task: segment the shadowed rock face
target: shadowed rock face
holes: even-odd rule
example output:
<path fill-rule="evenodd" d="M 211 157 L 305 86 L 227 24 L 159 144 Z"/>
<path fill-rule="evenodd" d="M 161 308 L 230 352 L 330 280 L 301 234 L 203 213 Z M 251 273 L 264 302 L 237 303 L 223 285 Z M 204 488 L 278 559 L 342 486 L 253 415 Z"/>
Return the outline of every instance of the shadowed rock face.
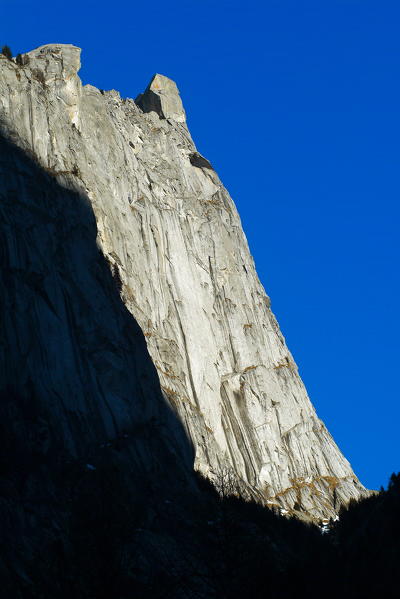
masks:
<path fill-rule="evenodd" d="M 189 481 L 193 463 L 193 453 L 184 431 L 162 395 L 157 374 L 148 352 L 142 330 L 122 302 L 108 264 L 96 242 L 96 224 L 90 204 L 80 192 L 63 186 L 11 143 L 0 137 L 1 231 L 0 311 L 2 326 L 0 362 L 0 385 L 2 422 L 9 421 L 29 454 L 45 457 L 57 450 L 73 459 L 91 459 L 105 448 L 112 448 L 120 442 L 128 449 L 136 471 L 158 476 Z"/>
<path fill-rule="evenodd" d="M 0 135 L 0 477 L 0 578 L 3 597 L 29 598 L 79 596 L 113 596 L 115 568 L 119 568 L 120 555 L 133 540 L 136 528 L 151 527 L 156 511 L 165 510 L 164 498 L 174 505 L 182 495 L 197 497 L 193 470 L 194 452 L 183 428 L 162 394 L 156 370 L 148 353 L 143 333 L 119 297 L 117 270 L 111 269 L 96 242 L 96 224 L 91 206 L 71 173 L 56 177 Z M 167 545 L 172 542 L 165 526 L 161 526 L 155 538 L 135 539 L 143 555 L 152 556 L 154 544 Z M 151 580 L 151 558 L 137 560 L 140 574 Z M 179 560 L 179 549 L 174 550 L 174 559 Z M 135 553 L 130 550 L 130 560 L 135 561 Z M 56 180 L 64 177 L 67 187 Z M 94 595 L 85 595 L 89 587 Z M 166 570 L 170 567 L 159 559 Z"/>
<path fill-rule="evenodd" d="M 195 467 L 212 480 L 222 470 L 230 469 L 254 497 L 288 510 L 303 510 L 316 517 L 332 515 L 342 503 L 365 492 L 311 404 L 271 309 L 269 300 L 258 279 L 235 206 L 208 161 L 198 154 L 185 123 L 185 115 L 175 82 L 157 74 L 137 103 L 113 91 L 102 93 L 91 85 L 82 86 L 78 77 L 79 49 L 73 46 L 52 44 L 28 53 L 29 60 L 22 68 L 0 56 L 0 117 L 4 134 L 37 161 L 66 191 L 55 201 L 37 184 L 26 183 L 26 166 L 15 164 L 4 166 L 9 178 L 6 216 L 14 213 L 16 221 L 7 229 L 9 270 L 6 298 L 13 284 L 12 314 L 6 345 L 7 383 L 32 381 L 36 394 L 48 398 L 49 409 L 60 420 L 72 453 L 86 436 L 98 440 L 139 422 L 145 429 L 153 419 L 161 423 L 159 398 L 152 376 L 136 374 L 149 367 L 143 356 L 143 339 L 137 326 L 124 324 L 132 315 L 140 325 L 167 401 L 184 427 L 195 448 Z M 97 224 L 97 242 L 118 282 L 126 314 L 110 312 L 104 289 L 104 275 L 94 251 Z M 189 455 L 175 422 L 162 439 L 178 453 Z M 28 365 L 29 377 L 14 365 L 22 362 Z"/>

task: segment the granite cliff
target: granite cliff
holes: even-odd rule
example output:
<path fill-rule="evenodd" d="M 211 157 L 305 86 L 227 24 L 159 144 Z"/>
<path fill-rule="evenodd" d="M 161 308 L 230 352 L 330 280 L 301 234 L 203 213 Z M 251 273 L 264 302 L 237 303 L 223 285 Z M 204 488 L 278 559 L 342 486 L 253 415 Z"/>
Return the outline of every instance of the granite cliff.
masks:
<path fill-rule="evenodd" d="M 18 64 L 0 54 L 0 125 L 3 138 L 1 155 L 2 261 L 2 287 L 1 390 L 3 397 L 22 398 L 20 405 L 40 403 L 40 416 L 19 427 L 42 455 L 56 445 L 75 458 L 121 443 L 129 446 L 126 461 L 155 478 L 165 478 L 165 487 L 178 479 L 190 488 L 192 466 L 216 484 L 228 473 L 241 494 L 288 512 L 304 513 L 316 518 L 334 516 L 341 505 L 366 493 L 312 406 L 257 275 L 234 203 L 208 160 L 199 154 L 187 128 L 184 108 L 174 81 L 157 74 L 136 101 L 80 83 L 80 49 L 72 45 L 50 44 L 24 54 Z M 5 403 L 9 411 L 17 410 L 12 399 Z"/>

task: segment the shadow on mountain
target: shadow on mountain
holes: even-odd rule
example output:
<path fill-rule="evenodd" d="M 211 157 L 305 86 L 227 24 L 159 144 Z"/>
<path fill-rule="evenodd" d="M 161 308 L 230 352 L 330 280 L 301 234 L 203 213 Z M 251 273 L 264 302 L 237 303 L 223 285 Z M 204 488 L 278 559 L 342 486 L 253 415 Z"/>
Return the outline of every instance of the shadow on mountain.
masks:
<path fill-rule="evenodd" d="M 87 554 L 86 572 L 89 577 L 93 569 L 90 562 L 103 554 L 98 542 L 106 549 L 103 566 L 111 566 L 110 552 L 113 543 L 126 535 L 126 531 L 116 525 L 127 509 L 126 521 L 139 524 L 156 517 L 152 503 L 160 503 L 166 494 L 172 501 L 177 494 L 194 492 L 193 466 L 194 452 L 181 424 L 163 397 L 156 370 L 150 358 L 142 331 L 119 297 L 119 272 L 110 266 L 96 244 L 96 224 L 90 203 L 81 191 L 78 171 L 59 174 L 43 167 L 3 136 L 0 140 L 0 208 L 1 212 L 0 279 L 0 466 L 1 520 L 5 567 L 13 565 L 15 581 L 27 585 L 39 575 L 47 554 L 61 564 L 73 539 L 67 535 L 83 535 L 85 517 L 98 532 L 97 540 L 79 539 Z"/>
<path fill-rule="evenodd" d="M 291 598 L 391 596 L 399 552 L 400 477 L 393 476 L 388 490 L 350 507 L 324 536 L 317 526 L 282 517 L 265 508 L 235 497 L 236 488 L 224 488 L 222 495 L 193 471 L 193 448 L 181 424 L 162 396 L 156 370 L 148 353 L 142 331 L 121 300 L 118 267 L 111 267 L 97 247 L 95 215 L 81 187 L 78 170 L 62 174 L 46 169 L 4 137 L 0 141 L 1 270 L 0 275 L 0 585 L 2 597 L 16 599 L 50 599 L 217 598 Z"/>

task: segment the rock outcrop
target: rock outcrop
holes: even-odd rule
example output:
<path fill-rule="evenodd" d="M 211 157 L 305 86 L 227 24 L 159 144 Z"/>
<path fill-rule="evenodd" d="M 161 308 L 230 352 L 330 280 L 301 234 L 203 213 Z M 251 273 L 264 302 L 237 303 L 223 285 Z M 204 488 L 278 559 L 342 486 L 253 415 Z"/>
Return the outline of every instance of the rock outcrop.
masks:
<path fill-rule="evenodd" d="M 169 119 L 181 123 L 186 123 L 186 115 L 180 98 L 179 91 L 174 81 L 160 74 L 156 74 L 153 78 L 143 94 L 141 94 L 136 98 L 135 102 L 145 113 L 152 112 L 156 112 L 161 119 Z"/>
<path fill-rule="evenodd" d="M 270 505 L 319 517 L 333 515 L 342 503 L 359 498 L 365 491 L 321 420 L 317 417 L 270 307 L 270 302 L 257 276 L 236 208 L 210 163 L 198 153 L 186 125 L 184 109 L 175 82 L 158 74 L 136 101 L 122 98 L 117 91 L 102 91 L 81 83 L 77 73 L 81 61 L 78 47 L 52 43 L 24 55 L 21 66 L 0 55 L 0 118 L 3 135 L 32 157 L 65 191 L 65 199 L 58 191 L 55 198 L 30 183 L 20 162 L 2 163 L 9 173 L 7 189 L 1 184 L 6 225 L 5 280 L 6 302 L 9 324 L 3 343 L 4 387 L 18 380 L 19 389 L 32 384 L 61 422 L 72 452 L 81 441 L 76 437 L 79 426 L 94 442 L 155 424 L 163 429 L 160 443 L 176 456 L 185 453 L 181 430 L 170 423 L 147 369 L 139 332 L 111 312 L 106 300 L 102 273 L 91 243 L 97 226 L 97 244 L 106 257 L 127 311 L 141 326 L 166 399 L 182 425 L 195 450 L 195 468 L 213 481 L 229 470 L 243 491 Z M 84 198 L 89 202 L 96 222 L 91 222 Z M 137 451 L 136 459 L 146 461 L 149 453 Z M 80 270 L 81 260 L 91 268 Z"/>

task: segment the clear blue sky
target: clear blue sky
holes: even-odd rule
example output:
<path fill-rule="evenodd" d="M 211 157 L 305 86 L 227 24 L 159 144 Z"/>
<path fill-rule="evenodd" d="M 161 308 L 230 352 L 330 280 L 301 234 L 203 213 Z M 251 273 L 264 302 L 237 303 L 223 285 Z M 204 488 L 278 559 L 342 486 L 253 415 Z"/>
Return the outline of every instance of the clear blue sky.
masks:
<path fill-rule="evenodd" d="M 104 89 L 117 88 L 123 96 L 136 97 L 156 71 L 175 79 L 181 91 L 191 130 L 199 150 L 213 163 L 238 206 L 260 277 L 272 299 L 272 305 L 318 412 L 364 484 L 373 489 L 386 484 L 391 472 L 400 470 L 399 326 L 400 74 L 400 2 L 396 0 L 276 0 L 228 2 L 223 0 L 131 2 L 69 1 L 58 5 L 50 0 L 3 2 L 0 44 L 9 44 L 15 54 L 49 42 L 73 43 L 83 48 L 82 80 Z"/>

